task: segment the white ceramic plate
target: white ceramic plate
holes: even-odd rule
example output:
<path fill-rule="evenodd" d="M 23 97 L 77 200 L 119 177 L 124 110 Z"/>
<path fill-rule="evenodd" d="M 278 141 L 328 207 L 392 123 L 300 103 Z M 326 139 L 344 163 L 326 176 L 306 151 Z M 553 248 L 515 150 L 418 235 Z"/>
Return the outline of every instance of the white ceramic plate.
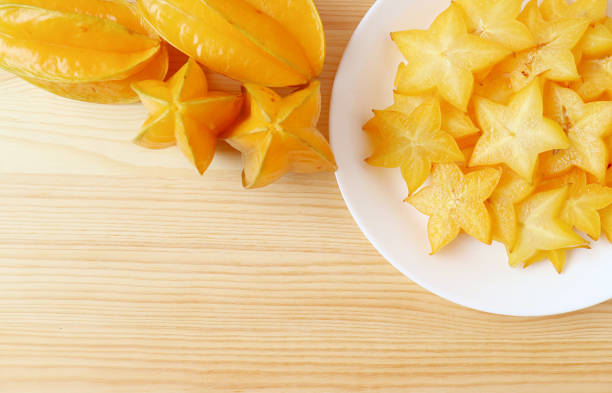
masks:
<path fill-rule="evenodd" d="M 492 313 L 521 316 L 541 316 L 568 312 L 591 306 L 612 298 L 612 246 L 603 239 L 590 250 L 578 250 L 571 253 L 567 267 L 562 275 L 558 275 L 550 263 L 539 263 L 527 269 L 513 269 L 508 266 L 505 251 L 502 245 L 486 246 L 464 235 L 435 256 L 429 256 L 429 247 L 426 235 L 427 218 L 403 201 L 408 192 L 398 170 L 374 168 L 365 164 L 364 159 L 371 151 L 361 127 L 371 116 L 371 108 L 382 109 L 391 104 L 394 77 L 398 64 L 404 60 L 390 38 L 389 32 L 410 29 L 426 29 L 436 16 L 448 6 L 449 0 L 378 0 L 366 15 L 355 32 L 346 50 L 336 77 L 332 98 L 330 119 L 331 143 L 339 165 L 337 179 L 344 198 L 354 218 L 366 236 L 384 257 L 406 276 L 435 294 L 464 306 Z"/>

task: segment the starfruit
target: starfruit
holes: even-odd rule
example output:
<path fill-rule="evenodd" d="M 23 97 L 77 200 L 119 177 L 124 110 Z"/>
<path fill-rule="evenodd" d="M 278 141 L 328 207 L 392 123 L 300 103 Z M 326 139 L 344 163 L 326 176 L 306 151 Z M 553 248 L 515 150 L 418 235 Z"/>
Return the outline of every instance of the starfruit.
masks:
<path fill-rule="evenodd" d="M 601 59 L 583 60 L 579 66 L 579 71 L 582 79 L 571 84 L 571 88 L 575 90 L 586 101 L 592 101 L 601 98 L 603 94 L 612 95 L 612 56 L 608 56 Z"/>
<path fill-rule="evenodd" d="M 600 211 L 601 222 L 603 231 L 610 242 L 612 242 L 612 206 L 610 206 Z"/>
<path fill-rule="evenodd" d="M 243 169 L 243 185 L 247 188 L 263 187 L 277 181 L 288 172 L 303 173 L 312 173 L 324 171 L 334 172 L 337 168 L 333 153 L 326 139 L 316 128 L 320 116 L 321 102 L 320 83 L 314 80 L 305 88 L 283 97 L 270 89 L 259 85 L 245 84 L 244 88 L 247 98 L 244 118 L 224 135 L 228 143 L 242 153 Z"/>
<path fill-rule="evenodd" d="M 518 221 L 516 209 L 516 205 L 520 203 L 528 197 L 535 190 L 535 184 L 529 182 L 506 167 L 502 167 L 503 171 L 498 185 L 493 193 L 487 202 L 491 216 L 492 226 L 492 239 L 503 243 L 509 251 L 512 251 L 516 242 L 518 227 Z"/>
<path fill-rule="evenodd" d="M 506 47 L 512 51 L 516 52 L 524 50 L 534 46 L 535 42 L 533 36 L 527 27 L 517 20 L 522 7 L 522 0 L 457 0 L 456 2 L 464 12 L 466 16 L 466 21 L 470 32 L 488 40 L 494 41 Z"/>
<path fill-rule="evenodd" d="M 470 161 L 470 166 L 505 164 L 529 182 L 532 182 L 539 154 L 554 149 L 565 149 L 569 147 L 569 141 L 561 126 L 554 121 L 543 116 L 543 97 L 539 79 L 535 79 L 531 84 L 513 96 L 509 104 L 505 106 L 481 97 L 474 97 L 474 104 L 477 121 L 484 133 L 476 145 Z"/>
<path fill-rule="evenodd" d="M 569 4 L 566 0 L 543 0 L 540 9 L 544 18 L 550 21 L 563 18 L 585 18 L 590 24 L 578 46 L 579 57 L 583 56 L 588 57 L 599 57 L 608 55 L 612 53 L 612 33 L 603 23 L 606 18 L 607 0 L 579 0 Z"/>
<path fill-rule="evenodd" d="M 587 180 L 587 176 L 585 172 L 576 168 L 563 176 L 549 180 L 538 186 L 539 189 L 567 187 L 568 191 L 567 198 L 562 208 L 560 217 L 567 224 L 585 233 L 595 240 L 598 240 L 601 235 L 601 219 L 599 211 L 609 207 L 612 203 L 612 188 L 596 183 L 589 184 Z"/>
<path fill-rule="evenodd" d="M 146 64 L 145 68 L 135 74 L 119 80 L 114 80 L 97 82 L 79 83 L 67 83 L 55 82 L 30 78 L 23 78 L 32 84 L 57 95 L 72 99 L 89 102 L 104 104 L 128 104 L 138 102 L 139 98 L 132 88 L 132 83 L 147 80 L 164 80 L 168 72 L 169 62 L 167 45 L 163 44 L 161 50 Z"/>
<path fill-rule="evenodd" d="M 545 104 L 545 114 L 562 126 L 567 135 L 570 142 L 570 148 L 563 150 L 559 150 L 546 153 L 543 157 L 541 166 L 544 176 L 553 176 L 563 173 L 575 166 L 595 176 L 600 183 L 604 183 L 609 160 L 609 153 L 604 139 L 612 134 L 612 102 L 606 101 L 593 102 L 585 104 L 577 93 L 572 90 L 551 83 L 546 87 Z"/>
<path fill-rule="evenodd" d="M 219 92 L 209 91 L 206 76 L 202 68 L 191 58 L 167 83 L 157 80 L 140 81 L 133 84 L 133 88 L 150 113 L 149 119 L 144 123 L 140 134 L 134 142 L 146 148 L 163 148 L 177 144 L 186 157 L 193 163 L 201 174 L 208 168 L 214 155 L 218 135 L 230 126 L 238 116 L 242 107 L 243 97 Z"/>
<path fill-rule="evenodd" d="M 457 164 L 438 164 L 434 166 L 432 177 L 432 185 L 424 188 L 406 200 L 423 214 L 430 216 L 428 227 L 428 237 L 434 254 L 454 240 L 462 230 L 479 240 L 487 244 L 491 244 L 491 220 L 485 202 L 493 192 L 497 185 L 501 176 L 501 171 L 494 168 L 486 168 L 474 171 L 464 175 Z"/>
<path fill-rule="evenodd" d="M 417 190 L 430 175 L 432 164 L 464 161 L 464 157 L 452 135 L 441 129 L 442 123 L 442 117 L 439 102 L 435 97 L 429 97 L 413 110 L 409 110 L 413 100 L 406 97 L 396 97 L 396 103 L 391 108 L 403 110 L 401 112 L 393 110 L 374 111 L 375 116 L 364 126 L 364 130 L 369 134 L 374 145 L 374 153 L 365 161 L 370 165 L 387 168 L 399 168 L 406 183 L 410 194 Z"/>
<path fill-rule="evenodd" d="M 312 0 L 273 1 L 257 0 L 138 0 L 139 9 L 146 19 L 164 39 L 211 69 L 241 81 L 275 87 L 305 84 L 321 72 L 325 55 L 325 42 L 322 24 L 317 10 Z"/>
<path fill-rule="evenodd" d="M 515 247 L 509 254 L 509 265 L 516 267 L 533 261 L 540 251 L 550 251 L 587 246 L 587 242 L 572 230 L 571 226 L 562 220 L 561 215 L 563 207 L 568 197 L 568 187 L 564 187 L 536 193 L 519 205 L 518 214 L 519 230 Z"/>
<path fill-rule="evenodd" d="M 558 249 L 560 250 L 538 251 L 530 258 L 524 263 L 524 267 L 526 268 L 538 262 L 549 260 L 553 265 L 558 273 L 561 274 L 566 264 L 567 255 L 567 251 L 572 249 Z"/>
<path fill-rule="evenodd" d="M 503 94 L 496 101 L 503 102 L 504 97 L 503 92 L 509 90 L 514 93 L 528 85 L 539 76 L 556 81 L 576 81 L 580 76 L 577 71 L 576 60 L 572 51 L 581 39 L 589 24 L 585 18 L 564 18 L 546 22 L 541 14 L 536 0 L 531 0 L 519 16 L 519 20 L 527 26 L 534 35 L 536 45 L 532 48 L 515 54 L 509 57 L 497 65 L 487 79 L 483 80 L 482 85 L 491 85 L 488 92 L 498 95 Z M 495 92 L 499 88 L 504 89 L 501 93 Z"/>
<path fill-rule="evenodd" d="M 474 73 L 484 70 L 512 53 L 500 44 L 469 34 L 461 11 L 454 3 L 451 6 L 437 17 L 428 30 L 412 30 L 395 32 L 390 35 L 408 62 L 400 65 L 395 84 L 399 93 L 409 95 L 419 95 L 435 88 L 441 97 L 462 112 L 466 112 L 470 97 L 473 91 Z"/>
<path fill-rule="evenodd" d="M 50 0 L 0 0 L 0 67 L 23 77 L 46 81 L 64 83 L 84 83 L 123 79 L 142 70 L 160 49 L 161 41 L 140 26 L 132 5 L 123 1 L 90 0 L 85 2 Z"/>
<path fill-rule="evenodd" d="M 472 136 L 478 133 L 479 129 L 475 126 L 468 114 L 459 110 L 442 99 L 432 94 L 428 94 L 417 96 L 411 96 L 394 93 L 394 103 L 385 110 L 400 112 L 409 117 L 414 110 L 426 101 L 431 99 L 438 100 L 441 113 L 441 129 L 446 131 L 453 137 L 459 140 Z"/>

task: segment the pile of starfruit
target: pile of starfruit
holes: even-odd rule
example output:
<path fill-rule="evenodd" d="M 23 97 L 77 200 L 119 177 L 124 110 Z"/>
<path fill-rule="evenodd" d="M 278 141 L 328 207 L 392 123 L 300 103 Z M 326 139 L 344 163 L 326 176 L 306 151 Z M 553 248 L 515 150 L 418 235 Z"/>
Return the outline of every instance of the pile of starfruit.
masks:
<path fill-rule="evenodd" d="M 336 170 L 336 164 L 327 140 L 317 129 L 321 106 L 320 84 L 314 78 L 321 73 L 325 57 L 325 37 L 318 11 L 311 0 L 138 0 L 136 4 L 123 0 L 0 0 L 0 67 L 15 74 L 33 84 L 63 97 L 96 103 L 115 104 L 142 102 L 151 114 L 134 141 L 144 147 L 158 149 L 176 145 L 202 174 L 210 166 L 218 140 L 224 139 L 243 154 L 243 185 L 248 188 L 267 186 L 289 172 L 307 173 Z M 242 95 L 210 90 L 203 66 L 210 71 L 223 74 L 244 84 Z M 190 57 L 185 65 L 172 76 L 168 76 L 170 46 Z M 283 97 L 270 88 L 293 87 L 293 93 Z"/>
<path fill-rule="evenodd" d="M 407 202 L 429 217 L 427 231 L 433 254 L 445 247 L 463 232 L 486 244 L 498 241 L 505 245 L 511 266 L 527 266 L 548 258 L 561 273 L 569 250 L 590 247 L 587 238 L 598 240 L 603 231 L 612 242 L 612 100 L 612 21 L 606 16 L 607 0 L 579 0 L 569 3 L 564 0 L 532 0 L 523 7 L 522 0 L 456 0 L 434 20 L 429 29 L 394 32 L 390 35 L 406 60 L 397 71 L 393 105 L 383 110 L 374 110 L 374 117 L 363 127 L 370 138 L 373 152 L 366 162 L 373 166 L 400 169 L 409 191 Z"/>

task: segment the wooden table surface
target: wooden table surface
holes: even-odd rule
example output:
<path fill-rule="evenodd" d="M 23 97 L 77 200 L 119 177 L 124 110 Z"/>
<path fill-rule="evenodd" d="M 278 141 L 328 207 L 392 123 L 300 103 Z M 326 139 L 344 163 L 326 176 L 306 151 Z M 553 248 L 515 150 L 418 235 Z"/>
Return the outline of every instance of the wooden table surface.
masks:
<path fill-rule="evenodd" d="M 175 149 L 151 152 L 130 144 L 146 114 L 140 106 L 108 107 L 68 101 L 37 89 L 6 73 L 0 73 L 0 358 L 0 393 L 86 393 L 263 392 L 267 393 L 402 392 L 612 392 L 612 302 L 568 315 L 529 319 L 494 316 L 459 307 L 421 289 L 390 266 L 363 237 L 346 208 L 332 175 L 291 176 L 264 190 L 246 191 L 241 188 L 239 156 L 224 147 L 205 177 L 199 177 Z M 350 34 L 373 0 L 318 0 L 318 5 L 327 29 L 329 57 L 322 77 L 326 109 L 333 77 Z M 328 129 L 325 109 L 321 129 Z"/>

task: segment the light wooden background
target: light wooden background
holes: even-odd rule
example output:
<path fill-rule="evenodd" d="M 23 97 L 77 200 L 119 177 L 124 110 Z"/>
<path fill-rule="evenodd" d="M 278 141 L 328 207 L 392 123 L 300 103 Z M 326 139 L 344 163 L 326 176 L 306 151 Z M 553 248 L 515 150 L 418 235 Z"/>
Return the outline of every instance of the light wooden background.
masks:
<path fill-rule="evenodd" d="M 526 319 L 494 316 L 461 308 L 424 291 L 401 275 L 377 254 L 352 221 L 331 175 L 291 176 L 264 191 L 241 190 L 239 156 L 226 148 L 202 179 L 174 149 L 157 153 L 143 150 L 129 143 L 146 115 L 140 107 L 104 107 L 67 101 L 31 87 L 5 73 L 0 75 L 0 393 L 88 393 L 263 392 L 267 393 L 402 392 L 612 392 L 612 302 L 566 316 Z M 318 0 L 328 33 L 329 55 L 323 78 L 326 107 L 335 69 L 352 31 L 373 0 Z"/>

